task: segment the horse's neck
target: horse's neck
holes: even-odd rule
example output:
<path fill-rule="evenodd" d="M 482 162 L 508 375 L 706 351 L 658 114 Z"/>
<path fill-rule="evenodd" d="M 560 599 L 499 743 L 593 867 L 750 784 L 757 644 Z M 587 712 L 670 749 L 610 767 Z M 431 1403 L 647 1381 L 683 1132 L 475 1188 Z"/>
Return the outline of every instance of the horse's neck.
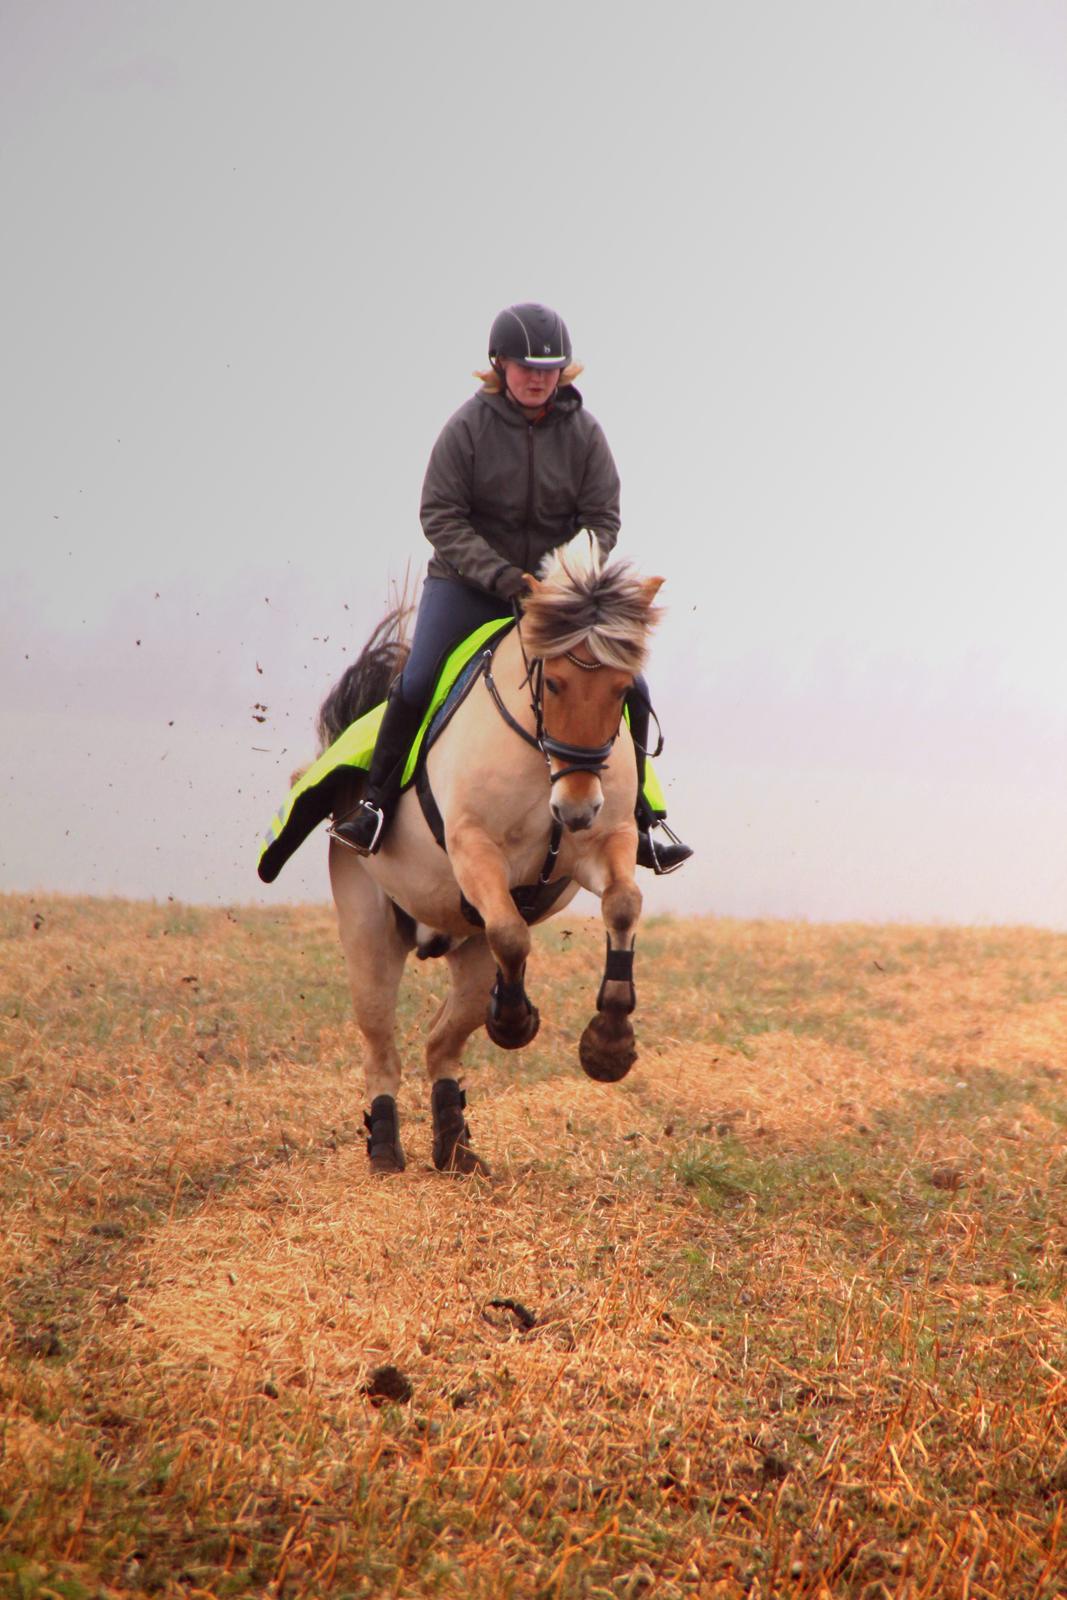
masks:
<path fill-rule="evenodd" d="M 431 780 L 446 796 L 456 784 L 466 795 L 481 784 L 494 784 L 504 774 L 516 800 L 545 761 L 541 753 L 508 725 L 487 685 L 483 684 L 466 696 L 431 754 Z M 520 643 L 514 631 L 503 638 L 492 657 L 488 676 L 508 714 L 532 737 L 535 730 L 535 716 Z"/>
<path fill-rule="evenodd" d="M 524 822 L 533 807 L 544 806 L 544 755 L 506 723 L 486 683 L 478 683 L 461 703 L 427 758 L 427 771 L 447 833 L 460 816 L 471 816 L 488 824 L 495 834 L 505 834 Z M 494 652 L 490 669 L 492 682 L 511 718 L 533 735 L 534 719 L 529 690 L 523 686 L 526 671 L 517 638 L 509 633 Z"/>

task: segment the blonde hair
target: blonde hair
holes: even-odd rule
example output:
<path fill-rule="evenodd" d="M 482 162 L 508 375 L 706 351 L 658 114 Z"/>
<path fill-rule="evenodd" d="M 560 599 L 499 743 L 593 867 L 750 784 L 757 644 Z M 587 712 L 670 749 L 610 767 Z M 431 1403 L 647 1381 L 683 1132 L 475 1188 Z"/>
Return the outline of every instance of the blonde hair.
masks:
<path fill-rule="evenodd" d="M 494 369 L 486 371 L 477 370 L 472 374 L 482 382 L 483 392 L 494 394 L 502 393 L 504 388 L 502 379 Z M 572 362 L 560 372 L 559 387 L 563 387 L 574 382 L 583 371 L 584 367 L 582 363 Z"/>

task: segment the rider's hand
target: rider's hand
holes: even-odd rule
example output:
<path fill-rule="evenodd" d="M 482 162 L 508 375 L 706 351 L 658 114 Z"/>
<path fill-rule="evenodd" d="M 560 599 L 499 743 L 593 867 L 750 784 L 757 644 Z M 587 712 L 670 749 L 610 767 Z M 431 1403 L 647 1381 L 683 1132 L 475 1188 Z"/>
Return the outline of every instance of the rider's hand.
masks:
<path fill-rule="evenodd" d="M 497 581 L 496 587 L 498 591 L 505 599 L 512 600 L 524 598 L 529 592 L 526 576 L 517 566 L 506 570 Z"/>

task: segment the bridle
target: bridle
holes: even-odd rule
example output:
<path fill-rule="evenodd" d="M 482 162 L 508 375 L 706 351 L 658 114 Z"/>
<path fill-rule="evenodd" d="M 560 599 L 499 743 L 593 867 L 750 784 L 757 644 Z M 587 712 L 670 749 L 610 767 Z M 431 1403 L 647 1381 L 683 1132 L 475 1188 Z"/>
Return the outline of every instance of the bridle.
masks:
<path fill-rule="evenodd" d="M 557 739 L 546 731 L 544 720 L 544 659 L 536 658 L 532 661 L 527 655 L 521 631 L 521 622 L 516 619 L 516 631 L 526 670 L 523 685 L 529 688 L 536 733 L 531 733 L 518 722 L 505 705 L 493 678 L 488 658 L 483 673 L 487 688 L 502 718 L 524 741 L 540 751 L 545 758 L 551 784 L 577 773 L 598 774 L 605 769 L 621 727 L 622 712 L 620 707 L 620 720 L 610 740 L 598 747 L 573 745 Z M 599 671 L 602 663 L 585 661 L 570 652 L 564 652 L 565 658 L 586 671 Z M 552 771 L 553 759 L 567 763 L 558 770 Z"/>

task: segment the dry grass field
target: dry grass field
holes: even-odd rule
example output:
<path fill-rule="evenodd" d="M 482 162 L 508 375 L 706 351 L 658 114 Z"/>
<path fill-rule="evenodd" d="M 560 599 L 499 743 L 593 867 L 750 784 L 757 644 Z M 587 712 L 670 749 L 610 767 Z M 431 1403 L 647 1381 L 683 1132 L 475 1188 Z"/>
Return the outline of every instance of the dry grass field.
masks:
<path fill-rule="evenodd" d="M 529 988 L 544 1014 L 541 1036 L 521 1055 L 473 1041 L 467 1083 L 475 1145 L 494 1167 L 490 1181 L 434 1174 L 420 1041 L 445 973 L 413 965 L 400 1010 L 410 1076 L 401 1106 L 409 1169 L 374 1182 L 365 1168 L 360 1060 L 331 913 L 323 908 L 262 912 L 7 896 L 0 903 L 0 1596 L 420 1596 L 669 1597 L 673 1596 L 1044 1597 L 1067 1594 L 1067 937 L 1037 932 L 649 920 L 638 938 L 640 1062 L 623 1085 L 599 1086 L 580 1074 L 575 1046 L 600 980 L 602 934 L 567 914 L 538 935 Z M 372 1374 L 391 1365 L 403 1376 L 391 1401 Z"/>

